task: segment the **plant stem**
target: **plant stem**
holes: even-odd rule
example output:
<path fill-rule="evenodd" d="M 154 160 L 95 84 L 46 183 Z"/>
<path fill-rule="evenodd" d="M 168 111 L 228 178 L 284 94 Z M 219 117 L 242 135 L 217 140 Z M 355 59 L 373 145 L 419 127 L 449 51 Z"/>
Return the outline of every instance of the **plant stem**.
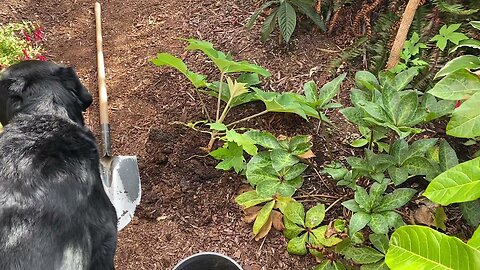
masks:
<path fill-rule="evenodd" d="M 261 112 L 244 118 L 238 120 L 231 123 L 226 126 L 229 127 L 244 121 L 249 120 L 256 117 L 260 116 L 269 112 L 268 110 L 265 110 Z"/>
<path fill-rule="evenodd" d="M 233 98 L 231 96 L 227 103 L 219 119 L 217 119 L 218 124 L 219 123 L 222 123 L 224 120 L 226 116 L 229 111 L 231 102 L 232 102 Z"/>
<path fill-rule="evenodd" d="M 221 98 L 223 85 L 223 81 L 225 73 L 223 72 L 222 71 L 221 75 L 219 87 L 218 92 L 217 106 L 216 117 L 216 121 L 220 120 L 219 119 L 220 114 Z"/>
<path fill-rule="evenodd" d="M 368 149 L 371 150 L 373 149 L 374 131 L 374 129 L 371 129 L 371 131 L 369 143 Z"/>

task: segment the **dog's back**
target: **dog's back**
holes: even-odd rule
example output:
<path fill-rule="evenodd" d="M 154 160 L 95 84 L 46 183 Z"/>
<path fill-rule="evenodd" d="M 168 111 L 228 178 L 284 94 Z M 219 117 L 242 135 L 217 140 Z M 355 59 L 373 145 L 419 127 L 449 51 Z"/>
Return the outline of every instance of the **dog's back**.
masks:
<path fill-rule="evenodd" d="M 55 85 L 57 73 L 44 70 L 48 77 L 37 76 L 33 81 L 28 81 L 27 76 L 17 76 L 8 73 L 7 79 L 2 77 L 3 85 L 9 85 L 9 92 L 19 93 L 19 89 L 15 89 L 15 80 L 19 79 L 23 84 L 21 104 L 14 104 L 9 108 L 16 108 L 15 113 L 9 113 L 8 123 L 0 137 L 0 269 L 10 270 L 33 269 L 113 269 L 113 259 L 116 243 L 116 216 L 115 211 L 103 189 L 99 172 L 99 158 L 94 137 L 82 124 L 81 111 L 73 107 L 77 102 L 65 105 L 72 96 L 76 98 L 77 94 L 67 93 L 72 89 L 60 89 L 65 85 L 61 77 Z M 34 85 L 42 86 L 42 80 L 55 82 L 44 89 L 40 89 L 41 93 L 37 93 Z M 61 91 L 67 91 L 66 99 L 60 95 Z M 4 94 L 7 89 L 0 89 L 0 94 Z"/>

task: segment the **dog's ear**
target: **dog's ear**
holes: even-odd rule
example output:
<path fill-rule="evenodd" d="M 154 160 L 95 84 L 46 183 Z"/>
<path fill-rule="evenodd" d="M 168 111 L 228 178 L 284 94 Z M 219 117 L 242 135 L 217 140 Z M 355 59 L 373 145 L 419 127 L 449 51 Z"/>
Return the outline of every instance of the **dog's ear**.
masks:
<path fill-rule="evenodd" d="M 93 100 L 92 96 L 86 88 L 80 81 L 76 73 L 73 68 L 69 67 L 60 67 L 57 71 L 55 75 L 61 78 L 63 86 L 73 92 L 78 98 L 81 102 L 83 107 L 84 112 L 91 104 Z"/>
<path fill-rule="evenodd" d="M 5 126 L 21 107 L 23 102 L 22 93 L 26 82 L 22 79 L 15 79 L 17 80 L 9 79 L 0 79 L 0 123 Z"/>

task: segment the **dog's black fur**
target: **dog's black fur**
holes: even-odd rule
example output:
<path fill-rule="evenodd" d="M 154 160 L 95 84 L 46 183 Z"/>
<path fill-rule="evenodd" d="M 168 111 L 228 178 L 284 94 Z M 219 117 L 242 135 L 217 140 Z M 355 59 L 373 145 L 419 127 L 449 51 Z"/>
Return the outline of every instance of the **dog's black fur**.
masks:
<path fill-rule="evenodd" d="M 99 157 L 94 136 L 83 124 L 82 112 L 91 104 L 92 98 L 87 89 L 82 85 L 73 69 L 60 66 L 50 62 L 26 61 L 7 68 L 0 77 L 0 121 L 4 126 L 4 131 L 0 135 L 0 270 L 47 270 L 60 269 L 105 270 L 114 269 L 113 259 L 116 247 L 117 221 L 115 210 L 104 191 L 99 172 Z"/>

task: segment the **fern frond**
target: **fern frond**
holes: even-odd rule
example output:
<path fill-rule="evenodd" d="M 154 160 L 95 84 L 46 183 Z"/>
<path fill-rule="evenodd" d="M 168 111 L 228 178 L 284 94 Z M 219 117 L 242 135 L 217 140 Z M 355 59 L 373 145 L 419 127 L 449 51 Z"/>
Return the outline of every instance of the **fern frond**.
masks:
<path fill-rule="evenodd" d="M 449 3 L 445 0 L 433 0 L 432 2 L 443 12 L 449 13 L 454 15 L 465 16 L 471 15 L 476 13 L 479 12 L 479 9 L 468 9 L 462 5 L 460 4 L 453 4 Z"/>
<path fill-rule="evenodd" d="M 335 71 L 344 62 L 350 62 L 354 60 L 356 58 L 363 55 L 365 53 L 365 49 L 364 45 L 367 43 L 368 39 L 367 37 L 361 37 L 356 41 L 349 47 L 340 53 L 340 55 L 335 59 L 329 63 L 328 67 L 328 71 L 331 72 Z"/>

